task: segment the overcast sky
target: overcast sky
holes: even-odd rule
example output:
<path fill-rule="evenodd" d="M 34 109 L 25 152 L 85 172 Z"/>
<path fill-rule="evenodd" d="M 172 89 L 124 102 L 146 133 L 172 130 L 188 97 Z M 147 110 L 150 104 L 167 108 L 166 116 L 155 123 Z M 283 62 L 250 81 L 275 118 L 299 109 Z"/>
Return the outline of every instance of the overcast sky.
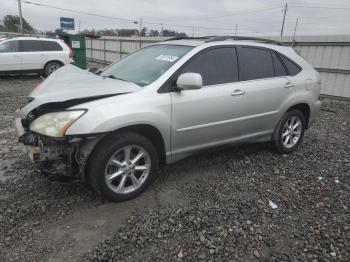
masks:
<path fill-rule="evenodd" d="M 234 34 L 236 23 L 238 27 L 238 35 L 242 34 L 259 35 L 263 34 L 272 35 L 278 35 L 281 29 L 284 4 L 288 3 L 289 7 L 287 13 L 285 29 L 285 35 L 292 35 L 296 20 L 299 16 L 299 22 L 297 34 L 350 34 L 350 0 L 142 0 L 27 0 L 32 2 L 44 4 L 67 9 L 72 9 L 107 16 L 126 19 L 130 21 L 99 17 L 27 4 L 22 1 L 23 16 L 31 25 L 40 30 L 52 30 L 59 27 L 59 17 L 74 17 L 77 29 L 80 20 L 81 29 L 128 28 L 139 28 L 132 21 L 143 18 L 143 25 L 149 29 L 159 29 L 163 28 L 186 32 L 189 35 L 207 35 Z M 0 19 L 7 14 L 18 15 L 18 10 L 17 0 L 0 0 Z"/>

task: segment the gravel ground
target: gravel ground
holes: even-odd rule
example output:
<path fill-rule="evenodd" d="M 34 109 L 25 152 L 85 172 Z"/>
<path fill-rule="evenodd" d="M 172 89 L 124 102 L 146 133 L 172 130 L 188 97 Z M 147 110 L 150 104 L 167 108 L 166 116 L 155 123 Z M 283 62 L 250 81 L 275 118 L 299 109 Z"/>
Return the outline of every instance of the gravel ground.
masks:
<path fill-rule="evenodd" d="M 279 155 L 260 143 L 195 156 L 164 168 L 155 184 L 138 199 L 122 203 L 107 203 L 83 183 L 67 184 L 51 183 L 37 171 L 33 165 L 20 150 L 16 142 L 13 124 L 15 109 L 26 103 L 26 95 L 41 79 L 25 76 L 0 78 L 0 261 L 167 261 L 172 260 L 237 261 L 252 261 L 256 260 L 271 261 L 349 261 L 350 257 L 350 178 L 350 104 L 336 103 L 324 103 L 319 120 L 306 134 L 303 145 L 296 153 L 289 155 Z M 275 210 L 269 206 L 269 200 L 278 206 Z"/>

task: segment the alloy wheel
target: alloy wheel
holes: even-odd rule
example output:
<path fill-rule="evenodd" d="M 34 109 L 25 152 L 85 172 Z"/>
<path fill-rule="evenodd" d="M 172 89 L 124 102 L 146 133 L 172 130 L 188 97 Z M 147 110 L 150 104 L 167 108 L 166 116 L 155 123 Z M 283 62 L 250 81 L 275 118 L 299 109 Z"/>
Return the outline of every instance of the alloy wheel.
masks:
<path fill-rule="evenodd" d="M 126 194 L 131 193 L 135 191 L 143 185 L 147 178 L 150 173 L 151 167 L 151 159 L 149 153 L 143 147 L 134 145 L 130 145 L 123 147 L 113 154 L 107 163 L 105 170 L 105 180 L 108 187 L 114 192 L 120 194 Z"/>
<path fill-rule="evenodd" d="M 291 116 L 285 123 L 283 127 L 281 136 L 283 145 L 287 148 L 291 148 L 297 144 L 301 136 L 302 130 L 302 123 L 301 119 L 297 116 Z"/>

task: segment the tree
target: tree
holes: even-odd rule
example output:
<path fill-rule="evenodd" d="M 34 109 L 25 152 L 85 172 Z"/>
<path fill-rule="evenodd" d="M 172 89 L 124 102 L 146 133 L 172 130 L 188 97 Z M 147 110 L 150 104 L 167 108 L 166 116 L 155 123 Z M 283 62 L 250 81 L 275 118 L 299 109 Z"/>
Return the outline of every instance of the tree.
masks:
<path fill-rule="evenodd" d="M 147 28 L 145 27 L 144 26 L 141 30 L 141 32 L 140 36 L 145 37 L 147 33 Z"/>
<path fill-rule="evenodd" d="M 138 30 L 136 29 L 119 29 L 118 32 L 118 36 L 125 37 L 129 37 L 133 35 L 137 35 L 138 34 Z"/>
<path fill-rule="evenodd" d="M 150 30 L 149 32 L 149 36 L 153 37 L 157 37 L 160 36 L 160 32 L 159 34 L 158 30 Z"/>
<path fill-rule="evenodd" d="M 20 20 L 19 16 L 7 15 L 4 18 L 3 22 L 4 26 L 4 31 L 11 32 L 20 32 Z M 31 33 L 35 30 L 34 29 L 25 19 L 26 18 L 22 18 L 23 29 L 25 33 Z"/>
<path fill-rule="evenodd" d="M 186 33 L 182 32 L 176 32 L 178 31 L 164 29 L 162 32 L 162 36 L 168 37 L 179 36 L 185 36 L 183 37 L 187 36 Z"/>

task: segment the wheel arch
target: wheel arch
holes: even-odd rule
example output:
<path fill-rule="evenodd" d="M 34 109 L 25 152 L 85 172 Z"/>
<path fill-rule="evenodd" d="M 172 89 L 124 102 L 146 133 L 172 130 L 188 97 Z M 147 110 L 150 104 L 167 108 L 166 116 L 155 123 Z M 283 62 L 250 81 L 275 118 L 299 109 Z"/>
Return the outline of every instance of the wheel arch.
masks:
<path fill-rule="evenodd" d="M 292 110 L 295 109 L 296 109 L 300 110 L 303 114 L 305 118 L 306 123 L 304 124 L 306 124 L 305 128 L 307 129 L 309 126 L 310 110 L 310 106 L 306 103 L 300 103 L 296 104 L 290 107 L 287 111 L 287 112 Z"/>
<path fill-rule="evenodd" d="M 113 134 L 113 135 L 117 133 L 135 133 L 145 137 L 145 138 L 149 139 L 156 149 L 159 159 L 159 163 L 163 166 L 166 162 L 166 151 L 165 142 L 163 137 L 159 129 L 152 125 L 148 124 L 135 124 L 128 126 L 122 127 L 110 132 L 106 135 L 99 141 L 96 144 L 92 150 L 93 151 L 96 147 L 104 138 L 108 137 Z"/>
<path fill-rule="evenodd" d="M 45 70 L 46 66 L 50 63 L 55 62 L 61 64 L 63 67 L 65 65 L 64 62 L 58 59 L 52 59 L 48 61 L 44 64 L 43 70 Z"/>

